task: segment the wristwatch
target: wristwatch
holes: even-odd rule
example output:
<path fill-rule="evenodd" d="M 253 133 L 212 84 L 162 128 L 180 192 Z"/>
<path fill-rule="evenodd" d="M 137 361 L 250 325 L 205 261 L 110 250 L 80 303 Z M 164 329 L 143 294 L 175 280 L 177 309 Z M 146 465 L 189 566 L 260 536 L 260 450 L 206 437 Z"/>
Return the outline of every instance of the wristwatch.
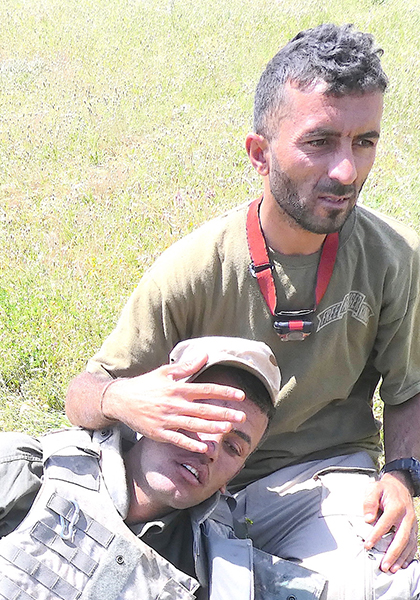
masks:
<path fill-rule="evenodd" d="M 381 475 L 388 472 L 393 471 L 405 471 L 413 489 L 415 497 L 420 496 L 420 461 L 412 457 L 408 458 L 404 458 L 395 460 L 385 464 L 380 473 Z"/>

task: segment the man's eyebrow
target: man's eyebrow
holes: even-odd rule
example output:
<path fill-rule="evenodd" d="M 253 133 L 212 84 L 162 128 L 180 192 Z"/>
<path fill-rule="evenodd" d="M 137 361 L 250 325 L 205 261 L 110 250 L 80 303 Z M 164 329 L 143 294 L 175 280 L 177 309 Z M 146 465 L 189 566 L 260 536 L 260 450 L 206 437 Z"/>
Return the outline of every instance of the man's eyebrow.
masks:
<path fill-rule="evenodd" d="M 377 139 L 380 137 L 380 133 L 378 131 L 374 130 L 373 130 L 361 134 L 355 137 L 358 139 L 364 138 L 364 139 L 368 138 L 373 139 Z"/>
<path fill-rule="evenodd" d="M 250 436 L 244 432 L 238 429 L 232 429 L 231 432 L 237 435 L 241 438 L 247 443 L 251 446 L 252 441 Z"/>
<path fill-rule="evenodd" d="M 303 134 L 303 138 L 320 137 L 340 137 L 341 133 L 333 129 L 323 127 L 319 127 L 310 131 L 308 131 Z M 358 139 L 364 138 L 377 139 L 381 136 L 377 130 L 372 130 L 357 135 L 355 138 Z"/>
<path fill-rule="evenodd" d="M 339 132 L 333 129 L 323 127 L 319 127 L 309 131 L 306 131 L 303 135 L 304 138 L 309 137 L 319 136 L 320 137 L 338 137 L 340 136 Z"/>

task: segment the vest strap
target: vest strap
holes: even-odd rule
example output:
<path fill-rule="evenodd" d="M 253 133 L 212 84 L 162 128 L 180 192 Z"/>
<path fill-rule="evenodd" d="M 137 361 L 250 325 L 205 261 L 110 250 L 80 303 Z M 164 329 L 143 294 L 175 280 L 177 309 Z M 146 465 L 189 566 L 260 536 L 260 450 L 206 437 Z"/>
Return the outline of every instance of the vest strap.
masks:
<path fill-rule="evenodd" d="M 81 518 L 74 524 L 77 528 L 85 533 L 103 547 L 108 548 L 115 536 L 113 533 L 92 518 L 83 511 L 83 523 Z M 47 507 L 55 513 L 68 521 L 71 521 L 74 511 L 74 503 L 69 501 L 55 493 L 54 493 L 47 503 Z"/>
<path fill-rule="evenodd" d="M 34 579 L 63 600 L 77 600 L 82 594 L 70 584 L 64 580 L 48 567 L 31 555 L 11 544 L 4 541 L 0 549 L 0 555 L 11 563 Z"/>
<path fill-rule="evenodd" d="M 89 577 L 91 577 L 98 564 L 98 563 L 83 552 L 77 548 L 67 545 L 54 530 L 41 521 L 38 521 L 31 530 L 31 536 L 36 540 L 40 542 L 50 549 L 57 553 L 65 559 L 76 568 Z"/>
<path fill-rule="evenodd" d="M 20 589 L 18 585 L 6 577 L 0 580 L 0 596 L 6 600 L 36 600 L 34 597 L 28 594 L 24 591 Z"/>

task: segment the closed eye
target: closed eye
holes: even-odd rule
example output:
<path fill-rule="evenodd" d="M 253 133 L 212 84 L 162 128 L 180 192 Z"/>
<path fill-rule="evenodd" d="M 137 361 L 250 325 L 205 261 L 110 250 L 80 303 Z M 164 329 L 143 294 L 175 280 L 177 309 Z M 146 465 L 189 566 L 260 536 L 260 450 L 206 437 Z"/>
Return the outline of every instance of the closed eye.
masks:
<path fill-rule="evenodd" d="M 240 445 L 233 442 L 229 440 L 225 440 L 224 443 L 226 449 L 229 454 L 234 455 L 240 457 L 242 456 L 242 448 Z"/>

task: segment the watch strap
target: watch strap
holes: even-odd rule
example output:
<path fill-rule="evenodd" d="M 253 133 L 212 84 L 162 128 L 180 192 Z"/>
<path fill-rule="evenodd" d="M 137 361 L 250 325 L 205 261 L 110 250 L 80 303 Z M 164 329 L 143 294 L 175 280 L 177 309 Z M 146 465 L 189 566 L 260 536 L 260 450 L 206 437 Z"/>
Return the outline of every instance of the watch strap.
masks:
<path fill-rule="evenodd" d="M 420 496 L 420 461 L 412 457 L 409 458 L 405 458 L 397 459 L 385 464 L 379 473 L 382 475 L 389 472 L 394 471 L 404 471 L 406 472 L 411 484 L 414 491 L 414 496 Z"/>

